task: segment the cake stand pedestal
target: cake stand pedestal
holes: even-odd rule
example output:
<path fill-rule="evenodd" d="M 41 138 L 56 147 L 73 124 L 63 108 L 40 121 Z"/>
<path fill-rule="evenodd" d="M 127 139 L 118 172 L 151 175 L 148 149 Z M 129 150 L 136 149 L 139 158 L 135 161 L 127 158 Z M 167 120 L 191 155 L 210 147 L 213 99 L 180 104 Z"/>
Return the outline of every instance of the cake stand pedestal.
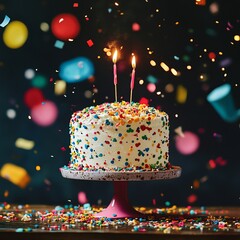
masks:
<path fill-rule="evenodd" d="M 171 169 L 167 170 L 158 171 L 154 171 L 118 172 L 110 171 L 112 172 L 106 171 L 80 171 L 61 168 L 60 169 L 62 176 L 66 178 L 80 180 L 110 181 L 113 181 L 114 185 L 114 194 L 112 199 L 108 207 L 104 209 L 100 212 L 94 215 L 97 217 L 120 218 L 137 218 L 144 217 L 145 215 L 137 211 L 133 208 L 129 202 L 128 195 L 128 182 L 131 181 L 161 180 L 177 178 L 181 175 L 181 168 L 177 166 L 173 166 Z"/>

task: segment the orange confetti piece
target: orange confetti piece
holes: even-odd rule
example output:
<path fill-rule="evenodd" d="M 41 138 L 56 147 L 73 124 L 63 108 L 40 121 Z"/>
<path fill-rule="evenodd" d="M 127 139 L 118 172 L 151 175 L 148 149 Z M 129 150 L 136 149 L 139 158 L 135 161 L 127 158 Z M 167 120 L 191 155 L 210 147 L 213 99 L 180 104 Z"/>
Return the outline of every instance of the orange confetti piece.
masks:
<path fill-rule="evenodd" d="M 20 188 L 24 188 L 27 186 L 31 179 L 26 170 L 23 168 L 14 164 L 8 163 L 5 163 L 0 171 L 0 176 L 5 179 L 20 187 Z"/>
<path fill-rule="evenodd" d="M 197 5 L 205 6 L 206 4 L 206 0 L 196 0 L 195 3 Z"/>

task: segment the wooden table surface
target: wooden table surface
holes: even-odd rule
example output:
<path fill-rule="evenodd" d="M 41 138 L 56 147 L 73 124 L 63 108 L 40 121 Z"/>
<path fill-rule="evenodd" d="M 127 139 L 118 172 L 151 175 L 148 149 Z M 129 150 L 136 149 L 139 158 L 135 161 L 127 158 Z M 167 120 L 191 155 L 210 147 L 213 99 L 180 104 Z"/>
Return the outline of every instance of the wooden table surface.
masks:
<path fill-rule="evenodd" d="M 59 240 L 92 239 L 97 240 L 119 239 L 130 240 L 138 239 L 151 240 L 155 239 L 168 240 L 186 239 L 201 240 L 207 239 L 216 240 L 226 239 L 228 240 L 235 239 L 240 240 L 240 207 L 220 207 L 190 208 L 182 207 L 156 208 L 152 209 L 148 208 L 136 208 L 146 214 L 146 218 L 140 219 L 96 219 L 92 214 L 102 208 L 87 206 L 66 206 L 60 207 L 41 205 L 27 205 L 23 206 L 7 204 L 0 205 L 0 239 L 3 240 L 11 239 L 38 240 L 42 239 Z"/>

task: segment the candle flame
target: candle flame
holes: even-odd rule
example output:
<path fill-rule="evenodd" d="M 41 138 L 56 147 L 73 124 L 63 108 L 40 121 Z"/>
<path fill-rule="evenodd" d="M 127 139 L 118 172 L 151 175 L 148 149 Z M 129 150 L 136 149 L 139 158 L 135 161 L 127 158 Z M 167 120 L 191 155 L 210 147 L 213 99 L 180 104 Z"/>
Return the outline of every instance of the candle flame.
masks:
<path fill-rule="evenodd" d="M 134 55 L 133 54 L 132 61 L 132 68 L 135 69 L 136 67 L 136 59 Z"/>
<path fill-rule="evenodd" d="M 113 56 L 112 60 L 114 64 L 115 63 L 117 62 L 117 55 L 118 53 L 116 49 L 113 55 Z"/>

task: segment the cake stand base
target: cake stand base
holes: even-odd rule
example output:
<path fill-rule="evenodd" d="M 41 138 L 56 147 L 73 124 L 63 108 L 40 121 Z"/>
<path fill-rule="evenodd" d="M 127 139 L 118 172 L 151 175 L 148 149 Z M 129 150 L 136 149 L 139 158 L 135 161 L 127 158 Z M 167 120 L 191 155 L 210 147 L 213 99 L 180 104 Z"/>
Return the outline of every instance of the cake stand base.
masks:
<path fill-rule="evenodd" d="M 173 166 L 171 169 L 158 171 L 128 172 L 117 172 L 111 171 L 113 172 L 108 171 L 104 172 L 96 171 L 80 171 L 63 168 L 59 168 L 63 177 L 71 179 L 84 180 L 107 181 L 112 181 L 114 184 L 114 194 L 112 199 L 108 207 L 104 209 L 100 212 L 94 215 L 97 217 L 118 218 L 137 218 L 144 217 L 145 215 L 137 211 L 133 208 L 129 202 L 128 195 L 128 189 L 127 189 L 129 181 L 135 181 L 158 180 L 171 179 L 179 177 L 181 174 L 181 168 L 177 166 Z"/>
<path fill-rule="evenodd" d="M 112 199 L 110 203 L 107 208 L 104 209 L 100 212 L 94 215 L 97 217 L 118 218 L 137 218 L 144 217 L 144 214 L 141 213 L 137 211 L 133 208 L 129 202 L 128 195 L 128 182 L 126 181 L 115 181 L 114 184 L 114 194 Z"/>

